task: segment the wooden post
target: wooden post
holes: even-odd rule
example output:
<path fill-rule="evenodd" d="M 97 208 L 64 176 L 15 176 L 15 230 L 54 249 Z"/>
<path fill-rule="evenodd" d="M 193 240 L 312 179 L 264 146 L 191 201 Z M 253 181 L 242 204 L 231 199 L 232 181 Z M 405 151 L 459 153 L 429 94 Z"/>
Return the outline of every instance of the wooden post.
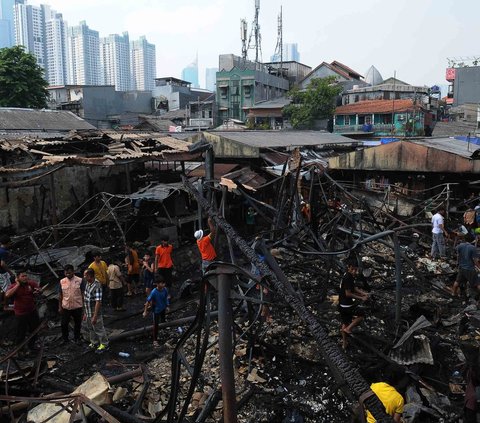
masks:
<path fill-rule="evenodd" d="M 54 173 L 52 172 L 49 176 L 50 203 L 51 213 L 51 220 L 53 228 L 53 234 L 55 242 L 58 242 L 59 238 L 58 233 L 58 227 L 57 229 L 58 222 L 57 209 L 55 189 Z"/>

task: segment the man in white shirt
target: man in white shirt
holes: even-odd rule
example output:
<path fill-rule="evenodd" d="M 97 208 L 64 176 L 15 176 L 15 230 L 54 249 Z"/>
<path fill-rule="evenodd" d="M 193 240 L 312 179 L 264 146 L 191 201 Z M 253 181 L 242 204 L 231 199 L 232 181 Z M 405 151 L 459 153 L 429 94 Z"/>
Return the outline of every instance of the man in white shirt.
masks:
<path fill-rule="evenodd" d="M 444 221 L 445 209 L 441 207 L 437 212 L 432 218 L 432 240 L 431 255 L 432 259 L 436 259 L 439 255 L 440 258 L 445 258 L 446 254 L 445 240 L 445 236 L 448 237 L 448 234 L 445 229 L 444 225 Z"/>

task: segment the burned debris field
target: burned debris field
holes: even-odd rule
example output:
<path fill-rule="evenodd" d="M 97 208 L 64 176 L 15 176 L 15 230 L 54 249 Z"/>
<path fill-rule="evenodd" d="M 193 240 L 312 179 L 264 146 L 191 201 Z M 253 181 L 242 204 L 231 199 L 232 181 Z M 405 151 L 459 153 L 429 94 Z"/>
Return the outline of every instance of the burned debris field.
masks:
<path fill-rule="evenodd" d="M 0 322 L 0 421 L 11 422 L 258 422 L 346 422 L 367 409 L 377 422 L 393 421 L 392 415 L 369 386 L 395 378 L 395 389 L 403 398 L 402 417 L 405 422 L 456 422 L 465 421 L 464 406 L 476 381 L 480 340 L 480 313 L 476 288 L 451 292 L 458 273 L 456 246 L 465 241 L 466 217 L 479 202 L 474 186 L 453 171 L 440 181 L 431 173 L 411 173 L 402 181 L 401 173 L 383 172 L 390 178 L 389 189 L 363 168 L 356 173 L 347 166 L 358 145 L 350 140 L 335 149 L 327 135 L 323 143 L 309 141 L 292 148 L 273 140 L 268 148 L 227 134 L 175 138 L 148 133 L 119 136 L 111 132 L 86 131 L 53 140 L 9 140 L 2 144 L 2 188 L 8 197 L 2 212 L 8 214 L 10 225 L 3 230 L 5 264 L 12 273 L 12 286 L 24 271 L 38 285 L 34 299 L 40 320 L 18 343 L 18 316 L 7 290 Z M 82 324 L 81 338 L 68 338 L 74 331 L 73 319 L 65 339 L 62 310 L 65 299 L 60 282 L 72 264 L 76 278 L 88 277 L 87 267 L 99 260 L 116 264 L 128 286 L 121 284 L 123 304 L 105 288 L 100 305 L 107 342 L 104 349 L 89 347 L 88 314 Z M 139 283 L 131 282 L 132 252 L 144 260 L 157 260 L 159 246 L 172 246 L 173 273 L 170 280 L 161 278 L 155 290 L 168 292 L 168 304 L 158 325 L 158 337 L 152 344 L 153 308 L 149 310 L 144 271 Z M 348 274 L 354 275 L 361 319 L 351 327 L 340 312 L 345 299 L 341 286 Z M 431 258 L 432 215 L 445 208 L 445 230 L 448 234 L 445 257 Z M 397 141 L 397 148 L 422 150 L 421 142 Z M 208 237 L 215 255 L 207 257 L 199 244 Z M 361 186 L 353 173 L 371 182 Z M 336 157 L 332 170 L 328 167 L 329 157 Z"/>

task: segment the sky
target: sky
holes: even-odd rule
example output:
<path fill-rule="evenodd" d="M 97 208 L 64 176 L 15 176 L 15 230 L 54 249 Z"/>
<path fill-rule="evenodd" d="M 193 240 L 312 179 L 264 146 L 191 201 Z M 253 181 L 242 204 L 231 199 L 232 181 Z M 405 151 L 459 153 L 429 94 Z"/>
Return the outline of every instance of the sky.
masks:
<path fill-rule="evenodd" d="M 274 52 L 277 38 L 277 16 L 283 6 L 283 42 L 298 43 L 301 62 L 314 68 L 322 62 L 337 60 L 362 74 L 373 64 L 385 79 L 396 73 L 398 79 L 417 85 L 446 85 L 445 72 L 448 57 L 480 57 L 479 0 L 336 0 L 260 0 L 259 20 L 262 38 L 262 59 L 267 62 Z M 84 19 L 91 28 L 99 31 L 101 36 L 128 31 L 132 40 L 143 34 L 156 45 L 157 65 L 157 77 L 168 76 L 180 77 L 182 69 L 192 62 L 198 53 L 200 86 L 205 86 L 204 69 L 208 67 L 218 67 L 218 55 L 228 53 L 241 55 L 240 19 L 245 18 L 249 24 L 249 32 L 254 15 L 254 0 L 30 0 L 29 4 L 48 4 L 61 13 L 71 27 Z M 254 52 L 250 51 L 250 57 L 254 57 Z"/>

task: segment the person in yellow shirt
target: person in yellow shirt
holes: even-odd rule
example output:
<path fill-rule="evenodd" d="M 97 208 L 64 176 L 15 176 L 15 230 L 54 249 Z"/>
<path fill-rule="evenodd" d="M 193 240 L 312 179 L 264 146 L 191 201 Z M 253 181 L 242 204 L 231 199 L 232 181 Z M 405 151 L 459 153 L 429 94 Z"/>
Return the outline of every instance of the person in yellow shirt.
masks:
<path fill-rule="evenodd" d="M 104 304 L 108 303 L 106 301 L 108 294 L 108 285 L 109 281 L 108 276 L 108 266 L 106 262 L 102 260 L 101 255 L 102 254 L 98 251 L 93 252 L 94 260 L 88 267 L 94 270 L 95 275 L 95 279 L 101 284 L 102 290 L 102 295 Z"/>
<path fill-rule="evenodd" d="M 404 400 L 401 394 L 391 385 L 397 385 L 397 379 L 400 375 L 393 370 L 384 375 L 387 382 L 377 382 L 370 385 L 371 389 L 381 401 L 385 408 L 386 413 L 392 417 L 394 422 L 398 423 L 402 421 L 401 419 L 404 407 Z M 374 423 L 377 421 L 367 409 L 367 423 Z"/>

